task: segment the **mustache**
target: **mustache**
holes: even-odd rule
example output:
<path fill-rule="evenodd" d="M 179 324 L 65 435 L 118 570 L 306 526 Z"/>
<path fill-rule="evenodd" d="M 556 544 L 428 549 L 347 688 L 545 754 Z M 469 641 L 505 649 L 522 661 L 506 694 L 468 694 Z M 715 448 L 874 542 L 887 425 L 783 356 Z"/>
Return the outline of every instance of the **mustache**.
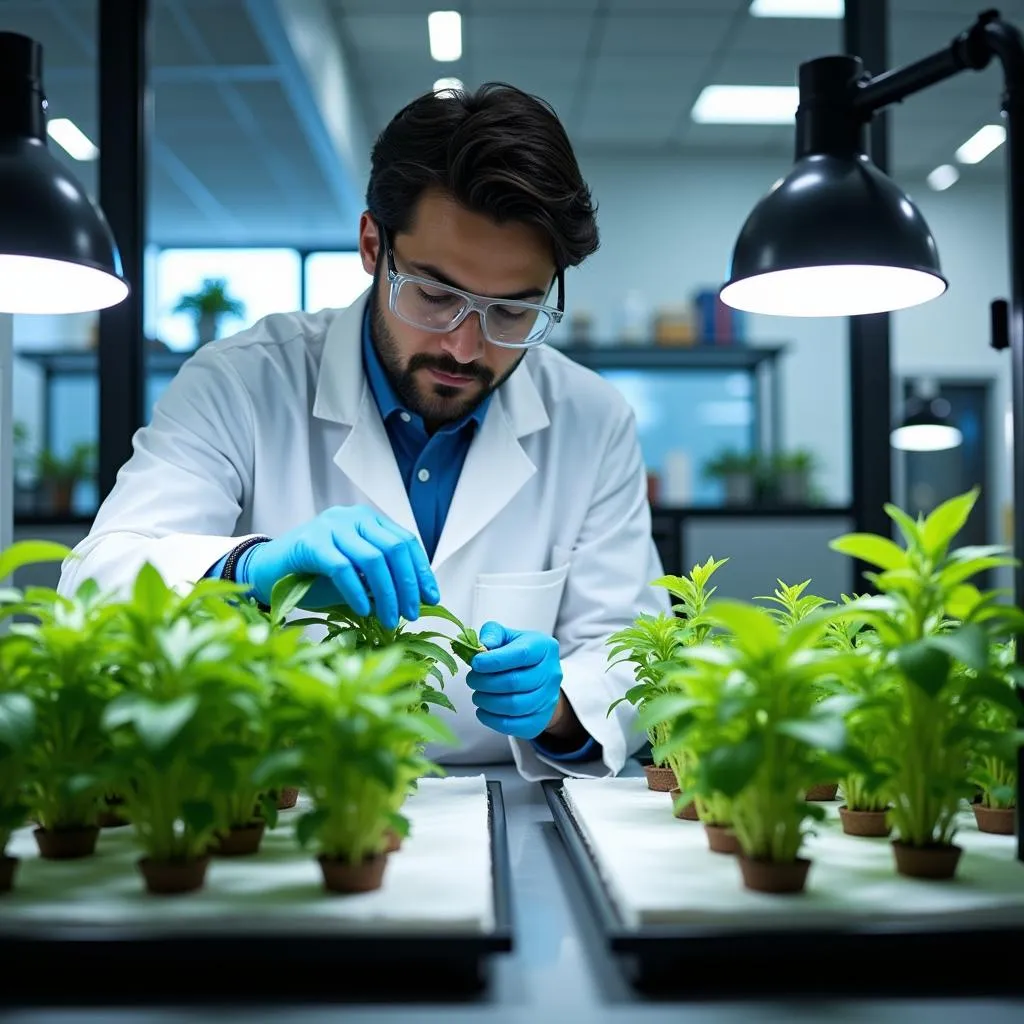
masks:
<path fill-rule="evenodd" d="M 462 364 L 451 358 L 435 357 L 421 353 L 411 357 L 406 371 L 410 373 L 422 368 L 434 369 L 439 372 L 455 376 L 473 377 L 488 385 L 493 378 L 493 373 L 485 367 L 475 364 Z"/>

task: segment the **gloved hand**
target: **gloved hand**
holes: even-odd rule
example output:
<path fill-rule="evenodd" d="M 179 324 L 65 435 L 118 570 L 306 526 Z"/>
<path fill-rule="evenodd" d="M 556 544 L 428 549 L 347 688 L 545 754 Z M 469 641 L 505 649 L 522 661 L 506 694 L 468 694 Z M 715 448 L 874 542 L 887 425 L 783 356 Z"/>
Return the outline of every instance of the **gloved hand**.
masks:
<path fill-rule="evenodd" d="M 541 632 L 508 629 L 493 621 L 488 621 L 479 629 L 480 642 L 489 649 L 474 656 L 466 681 L 473 691 L 472 699 L 477 708 L 476 714 L 481 723 L 498 732 L 524 739 L 532 739 L 544 732 L 554 715 L 560 698 L 562 677 L 558 644 L 554 638 Z"/>
<path fill-rule="evenodd" d="M 400 614 L 409 621 L 418 618 L 421 602 L 436 604 L 439 600 L 439 589 L 422 545 L 412 533 L 367 506 L 335 506 L 277 538 L 257 545 L 245 552 L 236 571 L 238 580 L 250 586 L 257 599 L 268 605 L 275 582 L 291 573 L 311 573 L 323 577 L 315 582 L 301 603 L 304 609 L 313 610 L 346 603 L 358 615 L 368 615 L 372 607 L 384 628 L 395 629 Z"/>

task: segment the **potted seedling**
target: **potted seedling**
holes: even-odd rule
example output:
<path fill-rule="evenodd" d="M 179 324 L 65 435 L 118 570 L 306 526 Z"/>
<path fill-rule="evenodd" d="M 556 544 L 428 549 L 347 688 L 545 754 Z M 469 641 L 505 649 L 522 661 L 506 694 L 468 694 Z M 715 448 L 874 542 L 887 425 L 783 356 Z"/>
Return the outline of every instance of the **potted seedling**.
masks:
<path fill-rule="evenodd" d="M 703 618 L 703 613 L 716 588 L 709 585 L 710 577 L 728 560 L 709 558 L 704 564 L 696 563 L 688 576 L 665 575 L 650 583 L 668 591 L 675 600 L 670 613 L 642 614 L 629 626 L 612 634 L 607 641 L 609 668 L 624 663 L 632 665 L 636 682 L 625 694 L 610 705 L 608 714 L 625 701 L 640 709 L 656 698 L 672 690 L 665 677 L 678 663 L 686 646 L 704 642 L 711 628 Z M 684 746 L 673 745 L 670 753 L 665 753 L 670 736 L 668 725 L 655 721 L 648 730 L 654 763 L 644 767 L 649 789 L 672 793 L 677 813 L 694 821 L 697 816 L 696 806 L 678 799 L 689 787 L 687 773 L 692 758 Z"/>
<path fill-rule="evenodd" d="M 260 701 L 253 698 L 253 673 L 263 638 L 226 597 L 240 595 L 241 585 L 205 578 L 184 594 L 168 586 L 148 562 L 137 575 L 130 599 L 118 604 L 116 653 L 119 679 L 126 690 L 106 707 L 102 721 L 112 741 L 114 770 L 143 855 L 137 863 L 150 893 L 181 893 L 203 887 L 211 848 L 242 817 L 251 820 L 258 784 L 251 788 L 248 774 L 265 750 L 258 749 L 262 728 L 253 722 L 261 713 Z M 240 798 L 246 806 L 240 815 L 234 798 Z"/>
<path fill-rule="evenodd" d="M 110 786 L 110 742 L 101 724 L 104 710 L 120 690 L 111 657 L 115 607 L 89 579 L 72 595 L 62 595 L 46 587 L 28 588 L 20 610 L 31 619 L 10 624 L 11 633 L 28 641 L 20 650 L 17 667 L 18 685 L 35 705 L 35 736 L 29 760 L 32 813 L 38 825 L 34 834 L 43 858 L 65 859 L 89 856 L 95 851 L 102 798 Z"/>
<path fill-rule="evenodd" d="M 1022 710 L 1015 713 L 1006 702 L 999 703 L 984 699 L 976 707 L 975 722 L 983 730 L 1006 736 L 1009 742 L 1005 744 L 994 744 L 987 751 L 970 753 L 970 778 L 980 790 L 971 805 L 979 830 L 989 833 L 1015 835 L 1016 792 L 1017 788 L 1017 759 L 1016 744 L 1012 742 L 1015 731 L 1021 723 Z M 1015 693 L 1022 673 L 1015 663 L 1015 642 L 1011 641 L 995 647 L 995 661 L 1008 688 Z"/>
<path fill-rule="evenodd" d="M 421 752 L 427 742 L 454 743 L 456 738 L 442 721 L 423 710 L 422 696 L 429 667 L 425 661 L 409 659 L 400 644 L 360 649 L 335 641 L 322 644 L 322 657 L 283 671 L 287 686 L 280 691 L 276 713 L 288 726 L 292 747 L 269 754 L 255 775 L 257 783 L 273 787 L 281 777 L 298 777 L 313 806 L 296 821 L 296 838 L 302 847 L 314 846 L 326 889 L 331 892 L 366 892 L 382 886 L 392 833 L 407 834 L 409 820 L 395 809 L 406 797 L 409 779 L 444 772 Z"/>
<path fill-rule="evenodd" d="M 759 459 L 757 453 L 743 452 L 733 448 L 727 448 L 703 465 L 703 474 L 711 479 L 721 480 L 724 488 L 725 504 L 730 505 L 752 505 L 757 497 L 759 477 Z"/>
<path fill-rule="evenodd" d="M 187 313 L 191 315 L 195 325 L 198 347 L 213 341 L 217 336 L 221 319 L 226 315 L 241 317 L 245 316 L 245 305 L 240 301 L 227 295 L 227 283 L 225 278 L 205 278 L 201 286 L 196 292 L 182 296 L 173 309 L 174 313 Z"/>
<path fill-rule="evenodd" d="M 857 766 L 846 773 L 840 781 L 844 799 L 839 811 L 843 831 L 851 836 L 884 837 L 890 835 L 891 827 L 888 820 L 889 798 L 885 790 L 885 782 L 893 772 L 889 717 L 895 688 L 894 673 L 884 667 L 884 656 L 874 632 L 863 618 L 845 617 L 831 620 L 825 641 L 836 650 L 859 656 L 851 658 L 848 671 L 842 676 L 841 689 L 857 698 L 845 717 L 849 747 L 857 753 Z M 856 599 L 843 594 L 842 604 L 848 606 Z"/>
<path fill-rule="evenodd" d="M 977 715 L 982 703 L 1003 707 L 1017 719 L 1021 703 L 1002 675 L 997 656 L 998 646 L 1021 633 L 1024 615 L 1016 606 L 998 603 L 999 592 L 981 593 L 969 580 L 986 569 L 1016 564 L 1001 547 L 952 547 L 977 499 L 977 487 L 938 505 L 927 517 L 914 518 L 890 503 L 885 510 L 901 531 L 904 547 L 883 536 L 850 533 L 831 542 L 834 549 L 878 567 L 879 571 L 866 574 L 879 593 L 850 603 L 872 625 L 883 653 L 882 668 L 893 673 L 895 685 L 887 692 L 886 737 L 894 762 L 885 787 L 893 804 L 888 814 L 894 830 L 893 847 L 898 873 L 918 877 L 953 878 L 962 849 L 953 842 L 960 802 L 973 794 L 970 762 L 1020 742 L 1019 736 L 1005 729 L 993 729 Z"/>
<path fill-rule="evenodd" d="M 423 605 L 417 623 L 433 618 L 448 622 L 456 628 L 454 636 L 402 620 L 393 628 L 385 627 L 373 611 L 366 615 L 358 615 L 349 605 L 342 604 L 322 610 L 318 615 L 290 619 L 288 625 L 297 629 L 318 625 L 326 630 L 325 642 L 342 644 L 351 649 L 362 651 L 399 648 L 405 660 L 423 670 L 423 680 L 415 695 L 414 709 L 425 711 L 432 705 L 454 712 L 455 707 L 444 693 L 445 670 L 453 676 L 458 670 L 456 658 L 470 666 L 473 656 L 484 649 L 476 632 L 442 605 Z M 280 626 L 298 606 L 316 578 L 308 574 L 294 574 L 279 580 L 271 594 L 270 621 Z M 396 813 L 407 796 L 415 790 L 416 776 L 411 774 L 395 792 L 393 809 Z M 391 853 L 398 849 L 405 835 L 401 819 L 395 818 L 401 826 L 388 834 Z M 416 761 L 410 760 L 402 764 L 411 765 Z"/>
<path fill-rule="evenodd" d="M 825 815 L 824 809 L 803 799 L 807 787 L 819 779 L 828 754 L 839 763 L 846 749 L 844 714 L 850 704 L 846 697 L 818 698 L 821 683 L 843 671 L 848 656 L 820 644 L 832 611 L 821 607 L 785 630 L 766 609 L 744 602 L 718 599 L 705 610 L 705 617 L 722 635 L 722 641 L 687 648 L 686 657 L 690 666 L 701 662 L 708 677 L 717 676 L 716 685 L 706 687 L 704 700 L 713 702 L 702 714 L 695 714 L 695 694 L 664 696 L 639 715 L 641 721 L 674 719 L 673 733 L 679 742 L 687 742 L 689 732 L 700 731 L 700 747 L 714 751 L 714 757 L 702 757 L 693 788 L 701 795 L 722 794 L 731 801 L 732 823 L 741 851 L 738 857 L 745 887 L 766 892 L 799 892 L 805 888 L 810 861 L 800 855 L 808 823 Z"/>
<path fill-rule="evenodd" d="M 797 584 L 790 585 L 777 578 L 777 586 L 772 595 L 759 595 L 755 600 L 768 602 L 770 612 L 783 629 L 789 628 L 815 610 L 832 604 L 828 600 L 812 593 L 803 593 L 810 583 L 809 579 Z M 838 781 L 825 781 L 810 785 L 804 799 L 827 802 L 834 800 L 838 789 Z M 821 688 L 817 694 L 817 699 L 823 699 L 831 694 L 831 689 Z"/>
<path fill-rule="evenodd" d="M 0 691 L 0 894 L 11 890 L 18 859 L 6 854 L 6 848 L 12 832 L 24 823 L 29 809 L 28 798 L 28 756 L 34 736 L 35 710 L 31 700 L 22 693 Z M 0 646 L 0 670 L 6 675 L 8 646 Z"/>

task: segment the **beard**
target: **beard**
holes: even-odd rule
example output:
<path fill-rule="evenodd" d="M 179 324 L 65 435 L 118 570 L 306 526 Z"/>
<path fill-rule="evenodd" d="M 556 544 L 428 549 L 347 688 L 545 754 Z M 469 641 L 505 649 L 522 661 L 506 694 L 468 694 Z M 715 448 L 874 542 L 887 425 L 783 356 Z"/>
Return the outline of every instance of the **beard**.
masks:
<path fill-rule="evenodd" d="M 497 380 L 493 371 L 478 363 L 461 364 L 449 355 L 414 354 L 403 366 L 400 346 L 391 332 L 380 307 L 376 287 L 371 291 L 371 338 L 390 384 L 404 407 L 422 418 L 430 431 L 468 415 L 481 405 L 486 398 L 503 383 L 520 364 L 525 353 Z M 420 369 L 433 369 L 446 374 L 473 378 L 479 383 L 455 387 L 431 381 L 423 382 L 414 376 Z"/>

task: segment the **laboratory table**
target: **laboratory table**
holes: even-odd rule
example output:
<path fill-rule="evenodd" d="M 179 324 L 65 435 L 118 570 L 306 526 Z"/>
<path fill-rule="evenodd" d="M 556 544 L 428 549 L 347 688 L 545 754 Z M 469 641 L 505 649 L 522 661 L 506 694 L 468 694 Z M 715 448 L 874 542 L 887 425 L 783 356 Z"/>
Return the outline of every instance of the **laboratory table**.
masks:
<path fill-rule="evenodd" d="M 753 996 L 744 990 L 744 977 L 710 979 L 716 991 L 684 998 L 647 995 L 637 990 L 597 933 L 585 892 L 575 878 L 554 826 L 541 785 L 522 781 L 510 764 L 485 769 L 488 777 L 500 781 L 507 820 L 512 875 L 513 951 L 492 957 L 487 984 L 478 994 L 412 1000 L 401 996 L 401 978 L 394 978 L 394 995 L 355 1002 L 316 995 L 305 1002 L 162 1006 L 153 1005 L 9 1008 L 0 1011 L 0 1019 L 11 1024 L 166 1024 L 197 1021 L 315 1024 L 336 1020 L 407 1024 L 456 1024 L 463 1021 L 496 1024 L 654 1024 L 658 1022 L 724 1024 L 736 1022 L 861 1021 L 882 1024 L 926 1020 L 931 1024 L 966 1021 L 994 1024 L 1024 1023 L 1024 995 L 870 997 L 794 993 L 781 996 Z M 839 978 L 856 970 L 856 965 L 839 963 L 817 966 Z M 964 970 L 977 974 L 985 969 L 965 952 Z M 625 774 L 640 774 L 639 765 L 630 764 Z"/>

